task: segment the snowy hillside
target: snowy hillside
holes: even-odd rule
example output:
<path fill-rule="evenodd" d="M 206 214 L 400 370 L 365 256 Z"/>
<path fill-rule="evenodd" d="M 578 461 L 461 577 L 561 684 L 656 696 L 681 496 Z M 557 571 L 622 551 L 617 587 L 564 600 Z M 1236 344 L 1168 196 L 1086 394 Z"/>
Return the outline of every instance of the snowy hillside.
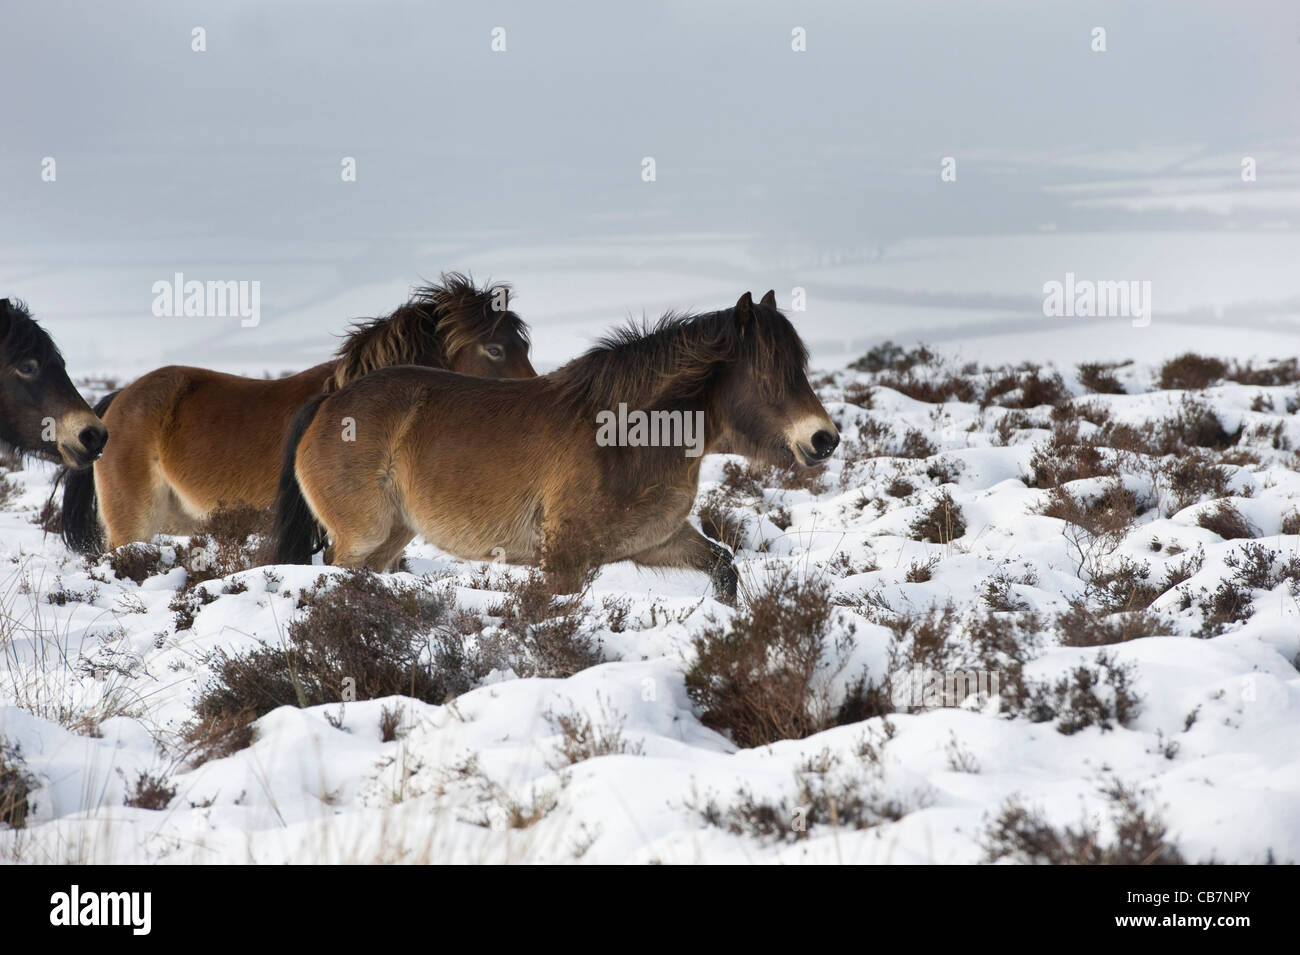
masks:
<path fill-rule="evenodd" d="M 697 513 L 703 529 L 736 546 L 743 593 L 738 610 L 714 602 L 705 576 L 608 565 L 580 597 L 555 597 L 526 569 L 458 562 L 418 542 L 406 551 L 407 573 L 369 579 L 326 568 L 249 566 L 256 544 L 234 514 L 202 540 L 160 540 L 87 563 L 39 526 L 54 469 L 13 463 L 0 486 L 0 843 L 0 859 L 30 862 L 518 861 L 657 862 L 1300 861 L 1300 410 L 1300 374 L 1294 361 L 1248 366 L 1185 358 L 1163 365 L 977 367 L 916 350 L 878 348 L 856 366 L 815 380 L 845 442 L 818 477 L 766 472 L 728 455 L 706 459 Z"/>

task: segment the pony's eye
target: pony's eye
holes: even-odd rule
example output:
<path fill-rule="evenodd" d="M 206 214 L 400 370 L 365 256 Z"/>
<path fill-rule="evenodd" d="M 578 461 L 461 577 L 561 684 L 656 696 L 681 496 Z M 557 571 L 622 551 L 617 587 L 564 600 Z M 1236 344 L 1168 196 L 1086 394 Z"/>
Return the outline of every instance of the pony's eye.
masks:
<path fill-rule="evenodd" d="M 495 359 L 500 359 L 504 357 L 504 351 L 500 346 L 494 345 L 489 345 L 486 349 L 489 356 Z"/>
<path fill-rule="evenodd" d="M 16 367 L 19 374 L 25 377 L 35 377 L 39 371 L 39 365 L 35 360 L 29 359 L 22 362 Z"/>

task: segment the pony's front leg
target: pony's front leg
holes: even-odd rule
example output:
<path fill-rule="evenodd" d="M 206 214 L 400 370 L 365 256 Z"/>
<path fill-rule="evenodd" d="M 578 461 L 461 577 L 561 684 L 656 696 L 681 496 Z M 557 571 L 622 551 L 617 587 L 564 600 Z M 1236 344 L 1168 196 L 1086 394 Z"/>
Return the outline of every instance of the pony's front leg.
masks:
<path fill-rule="evenodd" d="M 543 524 L 540 534 L 541 545 L 537 553 L 536 563 L 541 569 L 553 594 L 573 594 L 585 591 L 596 568 L 604 563 L 604 550 L 589 527 L 574 522 L 556 521 Z"/>
<path fill-rule="evenodd" d="M 632 555 L 630 559 L 640 565 L 650 567 L 684 567 L 699 570 L 708 574 L 713 584 L 715 599 L 729 605 L 735 605 L 738 581 L 731 551 L 722 545 L 708 539 L 688 523 L 684 523 L 669 539 L 656 546 Z"/>

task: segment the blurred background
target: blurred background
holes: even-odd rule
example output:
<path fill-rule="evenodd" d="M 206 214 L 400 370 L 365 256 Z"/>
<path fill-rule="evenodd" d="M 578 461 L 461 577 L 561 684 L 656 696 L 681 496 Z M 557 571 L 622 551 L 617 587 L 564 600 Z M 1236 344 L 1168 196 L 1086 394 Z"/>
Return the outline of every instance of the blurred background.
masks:
<path fill-rule="evenodd" d="M 323 361 L 349 320 L 391 311 L 417 281 L 454 268 L 516 286 L 515 308 L 533 325 L 538 368 L 562 364 L 613 322 L 674 308 L 714 309 L 773 287 L 783 308 L 802 287 L 807 310 L 790 313 L 822 368 L 841 365 L 883 339 L 929 342 L 960 356 L 984 360 L 1150 359 L 1190 348 L 1217 354 L 1272 356 L 1300 351 L 1300 8 L 1292 2 L 907 2 L 536 2 L 434 3 L 225 0 L 221 3 L 3 2 L 0 116 L 0 295 L 23 297 L 65 350 L 72 374 L 128 377 L 164 363 L 189 363 L 261 375 Z M 188 279 L 261 282 L 261 324 L 244 329 L 234 317 L 154 317 L 152 284 L 180 272 Z M 1128 318 L 1045 318 L 1043 283 L 1079 279 L 1152 282 L 1152 324 L 1136 329 Z M 356 159 L 356 182 L 341 180 L 343 157 Z M 940 180 L 944 156 L 955 160 L 956 181 Z M 43 158 L 55 158 L 56 181 L 42 181 Z M 656 181 L 642 180 L 643 158 L 654 157 Z M 1257 181 L 1242 181 L 1243 158 L 1254 160 Z M 806 30 L 806 51 L 792 50 L 793 29 Z M 192 50 L 194 27 L 205 30 L 206 52 Z M 491 50 L 495 27 L 504 28 L 505 52 Z M 1096 27 L 1104 28 L 1106 52 L 1094 52 Z"/>

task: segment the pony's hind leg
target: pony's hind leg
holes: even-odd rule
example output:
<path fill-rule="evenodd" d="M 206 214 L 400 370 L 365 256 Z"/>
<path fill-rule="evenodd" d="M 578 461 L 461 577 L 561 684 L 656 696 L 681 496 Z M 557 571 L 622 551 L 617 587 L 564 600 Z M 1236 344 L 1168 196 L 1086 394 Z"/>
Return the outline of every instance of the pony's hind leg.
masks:
<path fill-rule="evenodd" d="M 335 566 L 357 569 L 366 569 L 382 572 L 388 569 L 388 559 L 379 560 L 387 556 L 383 553 L 387 542 L 387 537 L 377 538 L 373 535 L 355 536 L 344 533 L 337 533 L 332 543 L 332 553 L 328 553 L 328 562 Z"/>
<path fill-rule="evenodd" d="M 344 411 L 331 411 L 331 398 L 322 400 L 314 418 L 306 425 L 292 458 L 296 483 L 305 503 L 331 543 L 325 556 L 328 562 L 338 566 L 386 572 L 398 562 L 405 547 L 415 535 L 407 518 L 402 487 L 395 478 L 404 459 L 396 426 L 385 428 L 376 425 L 360 443 L 339 443 L 326 422 Z M 361 417 L 360 409 L 345 405 L 349 416 Z M 382 416 L 376 411 L 371 419 Z"/>
<path fill-rule="evenodd" d="M 378 572 L 384 572 L 395 569 L 407 544 L 415 537 L 414 533 L 401 521 L 386 515 L 382 516 L 371 514 L 371 521 L 351 522 L 351 528 L 332 530 L 332 542 L 326 554 L 327 563 L 338 566 L 353 568 L 363 568 Z"/>
<path fill-rule="evenodd" d="M 382 545 L 371 553 L 366 562 L 369 567 L 377 571 L 394 571 L 398 570 L 405 547 L 416 536 L 404 523 L 396 522 L 391 530 L 387 539 Z"/>
<path fill-rule="evenodd" d="M 163 482 L 145 460 L 136 460 L 122 454 L 102 468 L 98 462 L 95 466 L 95 480 L 99 506 L 99 518 L 104 526 L 106 546 L 110 550 L 135 541 L 148 541 L 156 534 L 165 531 L 164 523 L 169 511 L 170 488 Z"/>
<path fill-rule="evenodd" d="M 632 555 L 630 559 L 641 566 L 688 568 L 699 570 L 708 574 L 713 584 L 715 598 L 729 605 L 735 605 L 738 580 L 730 550 L 705 537 L 689 524 L 683 524 L 674 534 L 661 544 Z"/>
<path fill-rule="evenodd" d="M 325 555 L 328 565 L 385 572 L 394 556 L 393 539 L 404 525 L 392 501 L 382 488 L 355 486 L 343 491 L 345 480 L 328 477 L 340 470 L 338 462 L 327 458 L 304 467 L 304 459 L 314 450 L 309 443 L 312 435 L 310 429 L 298 454 L 296 473 L 298 486 L 311 512 L 324 528 L 329 542 Z M 408 534 L 396 549 L 397 556 L 412 536 Z"/>

